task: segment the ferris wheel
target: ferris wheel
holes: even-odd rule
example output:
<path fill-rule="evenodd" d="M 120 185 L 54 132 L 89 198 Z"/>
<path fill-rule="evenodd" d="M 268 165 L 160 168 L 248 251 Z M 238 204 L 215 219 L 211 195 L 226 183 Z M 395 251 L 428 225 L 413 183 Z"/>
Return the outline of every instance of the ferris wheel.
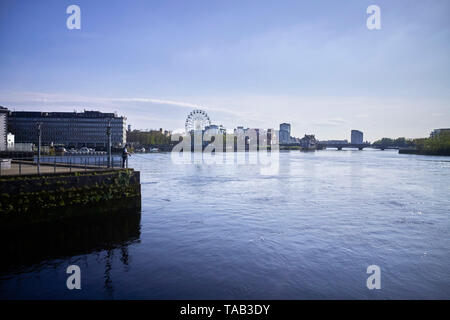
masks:
<path fill-rule="evenodd" d="M 185 126 L 186 133 L 188 133 L 194 130 L 204 130 L 206 126 L 212 125 L 210 119 L 208 115 L 205 111 L 201 110 L 197 109 L 199 110 L 194 110 L 190 112 L 186 119 Z"/>

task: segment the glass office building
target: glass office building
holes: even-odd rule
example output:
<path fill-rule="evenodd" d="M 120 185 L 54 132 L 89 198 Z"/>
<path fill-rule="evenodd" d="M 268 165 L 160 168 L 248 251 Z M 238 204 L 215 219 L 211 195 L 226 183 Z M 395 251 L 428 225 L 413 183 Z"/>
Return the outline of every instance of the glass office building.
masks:
<path fill-rule="evenodd" d="M 5 151 L 7 148 L 7 120 L 8 110 L 5 108 L 0 106 L 0 151 Z"/>
<path fill-rule="evenodd" d="M 41 141 L 42 145 L 60 145 L 77 148 L 85 146 L 91 148 L 106 147 L 108 143 L 107 130 L 108 123 L 111 123 L 111 134 L 112 146 L 118 147 L 123 146 L 126 142 L 126 118 L 113 113 L 104 113 L 97 111 L 71 112 L 37 112 L 19 111 L 17 112 L 9 112 L 8 121 L 9 131 L 14 134 L 16 143 L 38 143 L 38 124 L 41 123 Z"/>

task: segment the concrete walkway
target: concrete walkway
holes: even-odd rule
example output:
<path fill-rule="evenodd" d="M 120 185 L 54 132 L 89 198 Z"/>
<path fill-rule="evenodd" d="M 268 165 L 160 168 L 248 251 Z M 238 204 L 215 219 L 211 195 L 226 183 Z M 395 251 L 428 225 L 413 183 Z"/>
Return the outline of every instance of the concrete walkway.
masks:
<path fill-rule="evenodd" d="M 8 175 L 19 175 L 19 174 L 23 175 L 38 174 L 37 169 L 37 165 L 33 164 L 27 164 L 11 163 L 11 169 L 2 169 L 0 174 L 1 176 Z M 40 169 L 41 174 L 45 173 L 49 173 L 78 172 L 96 170 L 98 170 L 98 167 L 87 166 L 87 169 L 81 166 L 77 167 L 59 166 L 54 167 L 53 164 L 45 165 L 41 164 Z"/>

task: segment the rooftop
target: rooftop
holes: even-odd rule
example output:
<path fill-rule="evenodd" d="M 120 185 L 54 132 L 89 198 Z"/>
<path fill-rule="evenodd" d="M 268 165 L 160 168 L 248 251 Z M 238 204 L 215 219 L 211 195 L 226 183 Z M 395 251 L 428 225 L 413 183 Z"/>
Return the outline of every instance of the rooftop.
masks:
<path fill-rule="evenodd" d="M 14 111 L 10 112 L 10 116 L 15 117 L 27 117 L 60 118 L 123 118 L 125 117 L 120 117 L 115 113 L 105 113 L 98 111 L 88 111 L 84 110 L 84 112 L 52 112 L 30 111 Z"/>

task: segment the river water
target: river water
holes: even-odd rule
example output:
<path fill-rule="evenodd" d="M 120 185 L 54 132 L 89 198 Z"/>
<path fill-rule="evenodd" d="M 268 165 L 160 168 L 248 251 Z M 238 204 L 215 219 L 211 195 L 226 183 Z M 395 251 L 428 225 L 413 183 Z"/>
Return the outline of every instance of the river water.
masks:
<path fill-rule="evenodd" d="M 450 158 L 399 154 L 395 151 L 361 150 L 328 150 L 306 153 L 295 151 L 280 153 L 277 172 L 262 173 L 261 166 L 256 164 L 237 164 L 228 160 L 223 164 L 174 164 L 170 154 L 133 155 L 128 164 L 141 172 L 142 192 L 142 214 L 130 213 L 99 225 L 88 222 L 46 230 L 33 230 L 25 236 L 11 237 L 1 245 L 15 253 L 3 260 L 0 275 L 0 298 L 73 299 L 294 299 L 410 299 L 450 298 Z M 81 290 L 68 290 L 66 286 L 66 267 L 74 264 L 81 268 Z M 369 265 L 379 266 L 381 273 L 381 289 L 369 290 L 366 285 Z"/>

